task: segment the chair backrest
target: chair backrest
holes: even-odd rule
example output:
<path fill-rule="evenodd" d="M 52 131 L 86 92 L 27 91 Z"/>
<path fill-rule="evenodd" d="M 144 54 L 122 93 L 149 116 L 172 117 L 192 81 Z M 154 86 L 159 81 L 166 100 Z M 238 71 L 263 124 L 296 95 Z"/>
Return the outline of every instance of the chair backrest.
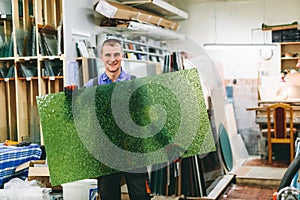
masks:
<path fill-rule="evenodd" d="M 275 131 L 272 131 L 275 134 L 271 134 L 272 139 L 273 138 L 289 138 L 287 137 L 293 135 L 293 108 L 289 104 L 283 103 L 276 103 L 271 105 L 267 107 L 268 125 L 268 132 L 271 133 L 271 131 L 272 127 Z M 290 134 L 288 135 L 287 132 L 287 128 L 290 128 Z"/>

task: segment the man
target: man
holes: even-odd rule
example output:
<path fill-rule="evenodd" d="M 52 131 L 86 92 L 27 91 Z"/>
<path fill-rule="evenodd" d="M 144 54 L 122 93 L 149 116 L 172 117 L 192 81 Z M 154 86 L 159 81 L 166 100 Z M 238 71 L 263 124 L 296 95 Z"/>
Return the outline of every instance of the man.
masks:
<path fill-rule="evenodd" d="M 108 84 L 114 82 L 118 82 L 126 80 L 130 80 L 132 76 L 128 74 L 124 71 L 122 70 L 121 63 L 123 59 L 123 51 L 122 46 L 119 40 L 113 39 L 109 39 L 105 41 L 104 41 L 101 48 L 100 57 L 103 62 L 105 66 L 105 71 L 102 75 L 98 77 L 98 85 L 104 84 Z M 90 79 L 85 85 L 85 87 L 89 87 L 94 85 L 93 83 L 93 79 Z"/>
<path fill-rule="evenodd" d="M 121 200 L 121 186 L 120 184 L 122 176 L 124 176 L 127 184 L 128 190 L 129 195 L 131 200 L 148 200 L 150 199 L 149 195 L 147 191 L 147 173 L 137 173 L 119 172 L 119 173 L 108 175 L 102 176 L 98 178 L 98 187 L 100 194 L 100 200 Z M 132 76 L 124 71 L 121 66 L 121 63 L 123 59 L 123 52 L 122 45 L 120 41 L 115 39 L 108 39 L 103 42 L 101 49 L 100 57 L 103 62 L 105 66 L 105 72 L 96 78 L 98 79 L 92 79 L 88 81 L 85 85 L 85 87 L 90 87 L 94 85 L 110 84 L 110 83 L 123 81 L 132 79 Z"/>

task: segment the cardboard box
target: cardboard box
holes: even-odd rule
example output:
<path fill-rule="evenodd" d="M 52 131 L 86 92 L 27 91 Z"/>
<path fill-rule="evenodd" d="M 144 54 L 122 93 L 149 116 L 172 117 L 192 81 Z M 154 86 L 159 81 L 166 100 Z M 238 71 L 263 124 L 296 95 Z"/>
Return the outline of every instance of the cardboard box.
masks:
<path fill-rule="evenodd" d="M 127 20 L 133 20 L 145 23 L 153 24 L 159 26 L 173 30 L 177 31 L 179 28 L 179 24 L 175 22 L 165 19 L 159 16 L 149 12 L 139 9 L 135 8 L 122 4 L 114 2 L 103 0 L 101 0 L 97 2 L 97 3 L 94 7 L 95 11 L 96 11 L 101 14 L 108 18 L 120 19 Z"/>
<path fill-rule="evenodd" d="M 54 187 L 51 185 L 50 176 L 48 165 L 47 165 L 45 160 L 36 160 L 34 161 L 29 161 L 18 166 L 15 171 L 17 172 L 25 169 L 28 168 L 28 181 L 35 180 L 39 181 L 41 183 L 41 187 L 44 187 L 51 188 L 54 190 L 62 190 L 62 187 L 60 186 L 56 186 Z"/>

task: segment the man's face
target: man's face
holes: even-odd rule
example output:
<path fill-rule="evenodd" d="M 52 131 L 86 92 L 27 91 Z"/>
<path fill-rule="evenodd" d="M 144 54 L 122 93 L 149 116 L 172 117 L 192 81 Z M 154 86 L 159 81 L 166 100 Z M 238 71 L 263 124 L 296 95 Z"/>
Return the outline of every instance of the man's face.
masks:
<path fill-rule="evenodd" d="M 109 45 L 104 45 L 102 49 L 102 51 L 101 58 L 104 63 L 106 70 L 107 70 L 112 73 L 116 72 L 120 69 L 121 65 L 121 61 L 123 60 L 123 54 L 120 45 L 111 46 Z"/>

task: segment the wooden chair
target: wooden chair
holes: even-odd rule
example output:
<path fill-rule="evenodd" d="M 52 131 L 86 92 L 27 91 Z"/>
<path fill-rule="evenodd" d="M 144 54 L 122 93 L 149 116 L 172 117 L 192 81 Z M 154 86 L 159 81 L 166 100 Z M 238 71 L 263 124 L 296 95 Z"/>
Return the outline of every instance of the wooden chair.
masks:
<path fill-rule="evenodd" d="M 294 134 L 296 130 L 293 126 L 293 108 L 289 104 L 281 103 L 276 103 L 267 107 L 267 116 L 268 138 L 268 162 L 272 164 L 272 144 L 276 143 L 279 144 L 289 144 L 290 146 L 290 161 L 291 163 L 294 158 L 294 151 L 295 147 L 294 140 Z"/>

